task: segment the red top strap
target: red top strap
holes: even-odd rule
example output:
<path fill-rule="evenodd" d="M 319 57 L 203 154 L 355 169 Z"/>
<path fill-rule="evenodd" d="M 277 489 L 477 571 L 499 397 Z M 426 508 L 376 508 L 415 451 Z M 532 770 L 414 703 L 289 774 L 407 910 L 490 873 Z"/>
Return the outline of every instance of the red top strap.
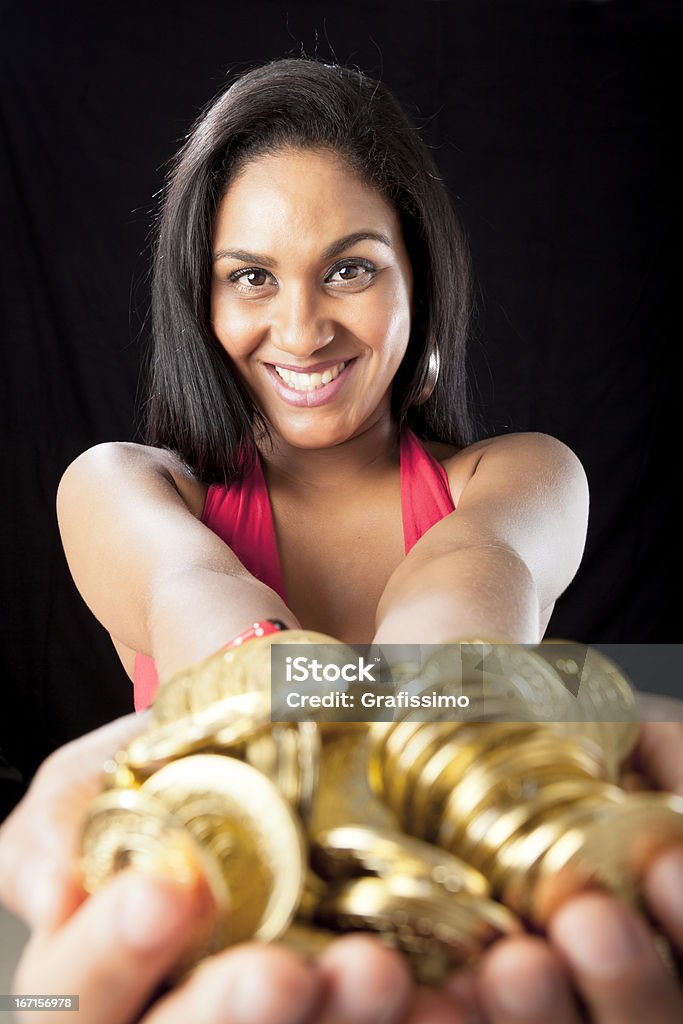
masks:
<path fill-rule="evenodd" d="M 400 458 L 402 512 L 405 551 L 406 555 L 420 537 L 440 520 L 455 510 L 446 472 L 439 462 L 429 453 L 411 431 L 405 431 L 401 437 Z"/>

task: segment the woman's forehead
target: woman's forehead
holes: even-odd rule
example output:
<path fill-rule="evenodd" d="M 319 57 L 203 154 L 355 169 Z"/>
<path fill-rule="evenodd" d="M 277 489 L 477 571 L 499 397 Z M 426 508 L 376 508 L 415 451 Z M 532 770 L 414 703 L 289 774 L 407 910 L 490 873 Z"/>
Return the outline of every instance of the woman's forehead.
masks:
<path fill-rule="evenodd" d="M 254 237 L 292 242 L 301 234 L 332 240 L 355 231 L 370 230 L 395 236 L 400 230 L 399 220 L 393 208 L 375 188 L 360 177 L 341 156 L 328 150 L 289 149 L 259 156 L 245 164 L 227 189 L 219 205 L 215 225 L 215 240 L 218 245 L 240 245 L 244 240 L 236 236 L 248 232 L 251 245 Z"/>

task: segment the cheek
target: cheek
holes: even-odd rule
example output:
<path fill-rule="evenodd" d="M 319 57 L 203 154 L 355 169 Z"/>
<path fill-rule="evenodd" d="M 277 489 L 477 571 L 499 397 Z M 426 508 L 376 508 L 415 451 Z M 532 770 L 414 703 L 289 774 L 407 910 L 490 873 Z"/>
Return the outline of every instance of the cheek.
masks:
<path fill-rule="evenodd" d="M 236 309 L 233 304 L 214 297 L 211 303 L 211 324 L 215 335 L 221 345 L 231 358 L 238 361 L 248 354 L 253 345 L 253 338 L 255 333 L 253 319 Z"/>
<path fill-rule="evenodd" d="M 385 348 L 387 357 L 393 361 L 397 357 L 401 358 L 407 346 L 411 327 L 411 314 L 409 296 L 400 284 L 387 290 L 376 307 L 373 321 L 375 325 L 375 346 Z"/>

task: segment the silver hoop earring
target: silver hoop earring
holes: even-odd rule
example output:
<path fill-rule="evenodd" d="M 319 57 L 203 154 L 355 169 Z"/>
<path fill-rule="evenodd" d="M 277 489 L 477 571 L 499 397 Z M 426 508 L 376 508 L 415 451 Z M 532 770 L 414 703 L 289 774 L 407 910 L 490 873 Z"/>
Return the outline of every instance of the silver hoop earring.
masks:
<path fill-rule="evenodd" d="M 419 394 L 414 404 L 419 406 L 425 403 L 429 398 L 433 392 L 437 382 L 440 370 L 440 358 L 438 348 L 433 348 L 429 356 L 423 384 Z"/>

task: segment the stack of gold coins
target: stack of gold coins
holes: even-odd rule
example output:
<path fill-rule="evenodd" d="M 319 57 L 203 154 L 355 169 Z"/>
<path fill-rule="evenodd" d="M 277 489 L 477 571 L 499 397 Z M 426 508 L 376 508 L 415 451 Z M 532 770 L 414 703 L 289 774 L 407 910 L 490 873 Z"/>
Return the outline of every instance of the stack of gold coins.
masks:
<path fill-rule="evenodd" d="M 420 982 L 437 982 L 454 966 L 475 962 L 489 943 L 523 928 L 520 919 L 540 925 L 563 899 L 586 885 L 600 884 L 635 900 L 640 876 L 656 852 L 683 836 L 683 800 L 663 793 L 626 794 L 617 784 L 620 763 L 633 747 L 637 733 L 632 690 L 623 675 L 605 657 L 574 643 L 532 647 L 478 641 L 441 646 L 421 667 L 408 663 L 393 675 L 395 690 L 413 696 L 455 694 L 466 699 L 466 711 L 415 711 L 406 703 L 390 722 L 366 723 L 313 721 L 279 723 L 271 721 L 270 652 L 274 644 L 333 644 L 341 661 L 349 650 L 329 636 L 305 631 L 286 631 L 222 652 L 164 682 L 153 705 L 150 727 L 105 765 L 105 789 L 92 803 L 84 825 L 81 863 L 86 890 L 93 892 L 126 865 L 205 886 L 216 913 L 201 922 L 173 976 L 181 975 L 207 953 L 250 938 L 283 941 L 313 954 L 344 930 L 371 931 L 403 952 Z"/>
<path fill-rule="evenodd" d="M 150 727 L 105 765 L 105 791 L 92 802 L 83 830 L 81 865 L 86 889 L 93 892 L 126 865 L 171 875 L 179 882 L 202 882 L 212 898 L 216 915 L 202 922 L 175 973 L 180 975 L 206 954 L 248 938 L 271 940 L 279 937 L 300 949 L 319 950 L 339 931 L 371 930 L 406 953 L 417 978 L 436 981 L 449 967 L 475 959 L 489 942 L 521 927 L 515 916 L 490 898 L 485 878 L 457 858 L 398 831 L 396 814 L 372 791 L 367 778 L 370 736 L 367 723 L 273 723 L 270 714 L 270 653 L 273 643 L 339 644 L 330 637 L 304 631 L 288 631 L 219 653 L 163 684 L 153 705 Z"/>
<path fill-rule="evenodd" d="M 604 657 L 572 644 L 571 659 L 557 649 L 539 649 L 474 643 L 460 652 L 455 644 L 438 650 L 411 685 L 414 692 L 473 692 L 476 721 L 415 721 L 416 712 L 406 711 L 391 723 L 373 724 L 368 773 L 373 790 L 396 812 L 402 828 L 466 859 L 490 880 L 493 895 L 535 924 L 543 924 L 561 901 L 587 885 L 602 885 L 631 900 L 637 899 L 639 880 L 651 859 L 665 847 L 683 839 L 683 799 L 664 793 L 629 794 L 614 783 L 621 758 L 631 750 L 636 736 L 633 695 L 627 680 Z M 581 664 L 580 687 L 571 687 L 557 672 L 558 666 L 567 674 Z"/>
<path fill-rule="evenodd" d="M 483 875 L 460 859 L 434 846 L 391 829 L 351 824 L 320 832 L 312 843 L 310 864 L 325 883 L 312 906 L 312 919 L 335 931 L 356 930 L 371 931 L 406 954 L 416 978 L 424 983 L 439 982 L 452 967 L 475 962 L 488 945 L 500 936 L 520 931 L 522 926 L 515 915 L 490 897 L 490 886 Z"/>

